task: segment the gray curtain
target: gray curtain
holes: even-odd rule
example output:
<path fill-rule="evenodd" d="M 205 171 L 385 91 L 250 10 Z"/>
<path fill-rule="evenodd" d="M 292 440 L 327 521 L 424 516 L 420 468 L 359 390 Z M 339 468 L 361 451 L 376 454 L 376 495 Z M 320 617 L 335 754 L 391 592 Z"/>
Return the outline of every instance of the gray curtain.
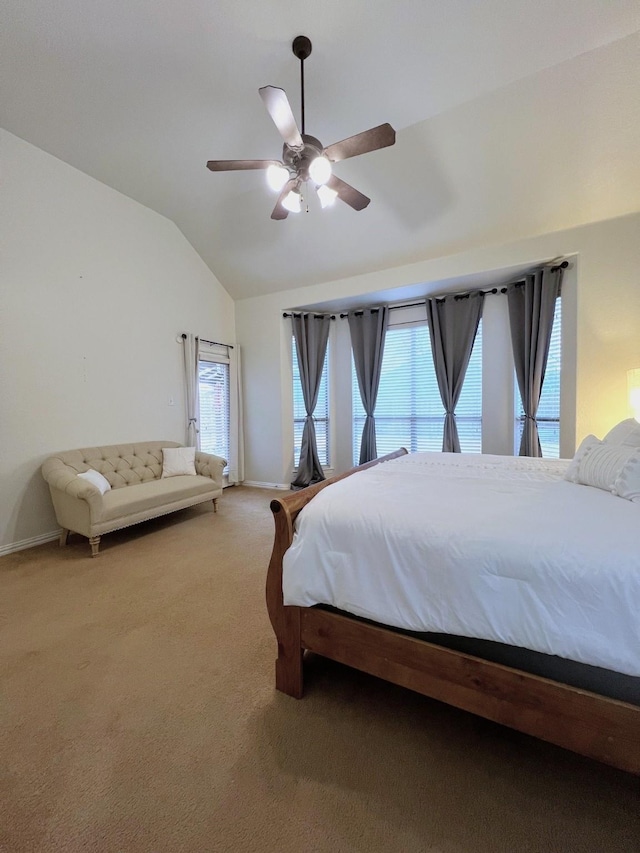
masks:
<path fill-rule="evenodd" d="M 376 434 L 374 413 L 379 386 L 385 339 L 388 322 L 388 310 L 385 306 L 377 309 L 366 309 L 348 314 L 348 320 L 355 366 L 362 403 L 366 413 L 366 417 L 361 440 L 359 465 L 377 458 Z"/>
<path fill-rule="evenodd" d="M 427 298 L 426 305 L 432 351 L 436 375 L 442 401 L 446 412 L 444 424 L 443 441 L 443 452 L 461 452 L 455 417 L 455 410 L 462 388 L 483 308 L 483 296 L 478 293 L 463 297 Z"/>
<path fill-rule="evenodd" d="M 560 267 L 547 267 L 527 275 L 523 282 L 510 285 L 507 291 L 511 337 L 517 380 L 525 414 L 525 420 L 519 452 L 519 456 L 542 457 L 536 418 L 548 357 L 556 300 L 559 294 L 563 271 Z"/>
<path fill-rule="evenodd" d="M 301 314 L 292 316 L 293 335 L 295 339 L 302 391 L 307 415 L 304 424 L 300 456 L 297 476 L 290 486 L 294 488 L 303 488 L 311 484 L 325 479 L 317 451 L 316 436 L 313 415 L 317 402 L 331 321 L 328 315 Z"/>

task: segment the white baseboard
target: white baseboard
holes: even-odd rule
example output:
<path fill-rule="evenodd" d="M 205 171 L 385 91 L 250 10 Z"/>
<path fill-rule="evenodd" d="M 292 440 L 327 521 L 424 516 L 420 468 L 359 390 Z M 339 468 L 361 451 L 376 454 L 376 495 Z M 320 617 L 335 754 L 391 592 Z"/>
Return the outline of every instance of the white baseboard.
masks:
<path fill-rule="evenodd" d="M 248 486 L 252 487 L 273 489 L 290 490 L 290 484 L 276 484 L 267 482 L 253 481 L 244 480 L 240 485 Z"/>
<path fill-rule="evenodd" d="M 23 550 L 58 539 L 60 535 L 60 528 L 59 530 L 32 537 L 2 546 L 0 546 L 0 556 L 16 552 Z"/>

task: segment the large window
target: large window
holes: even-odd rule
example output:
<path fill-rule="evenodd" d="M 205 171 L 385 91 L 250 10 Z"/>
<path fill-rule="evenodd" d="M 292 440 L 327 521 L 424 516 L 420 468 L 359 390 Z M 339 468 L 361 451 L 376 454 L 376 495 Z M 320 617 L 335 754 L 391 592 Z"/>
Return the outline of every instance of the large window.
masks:
<path fill-rule="evenodd" d="M 536 417 L 543 458 L 558 458 L 560 454 L 560 386 L 561 364 L 561 298 L 556 298 L 554 318 L 548 358 L 540 401 Z M 521 439 L 525 417 L 517 382 L 515 378 L 515 399 L 516 403 L 515 424 L 515 455 L 519 453 Z"/>
<path fill-rule="evenodd" d="M 320 464 L 325 468 L 330 465 L 329 431 L 329 344 L 327 346 L 316 407 L 313 414 L 315 425 L 317 447 Z M 295 338 L 292 336 L 293 392 L 294 427 L 294 463 L 296 467 L 299 461 L 301 448 L 303 430 L 306 417 L 306 412 L 300 380 L 300 376 Z"/>
<path fill-rule="evenodd" d="M 217 455 L 229 460 L 230 412 L 230 392 L 229 359 L 221 355 L 200 353 L 198 366 L 200 421 L 200 450 Z"/>
<path fill-rule="evenodd" d="M 428 327 L 424 324 L 387 329 L 380 383 L 375 411 L 377 452 L 379 456 L 403 446 L 411 452 L 422 451 L 441 451 L 445 415 L 435 374 Z M 482 323 L 480 323 L 464 384 L 456 410 L 456 419 L 462 452 L 481 452 L 482 422 Z M 353 452 L 354 464 L 358 464 L 362 431 L 366 415 L 362 404 L 354 365 L 352 361 L 353 433 Z"/>

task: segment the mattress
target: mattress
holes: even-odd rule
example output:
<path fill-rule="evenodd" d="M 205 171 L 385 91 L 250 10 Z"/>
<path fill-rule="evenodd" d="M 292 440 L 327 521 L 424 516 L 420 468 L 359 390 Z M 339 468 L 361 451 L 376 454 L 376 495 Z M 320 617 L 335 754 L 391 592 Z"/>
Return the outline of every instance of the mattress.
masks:
<path fill-rule="evenodd" d="M 468 454 L 416 453 L 375 466 L 324 488 L 297 516 L 293 541 L 283 560 L 284 604 L 306 606 L 325 604 L 376 622 L 409 631 L 441 633 L 492 641 L 640 677 L 640 506 L 598 489 L 566 482 L 563 477 L 568 461 Z"/>

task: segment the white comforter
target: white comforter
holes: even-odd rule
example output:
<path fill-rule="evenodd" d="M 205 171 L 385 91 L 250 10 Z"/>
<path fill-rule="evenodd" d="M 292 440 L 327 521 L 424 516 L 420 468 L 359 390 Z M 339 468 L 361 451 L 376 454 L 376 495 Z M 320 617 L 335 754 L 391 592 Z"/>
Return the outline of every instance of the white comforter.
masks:
<path fill-rule="evenodd" d="M 562 480 L 568 462 L 469 454 L 416 453 L 385 463 L 341 480 L 320 492 L 298 516 L 293 544 L 284 557 L 283 582 L 285 604 L 308 606 L 323 603 L 387 625 L 417 631 L 432 631 L 492 640 L 562 657 L 640 677 L 640 506 L 597 489 Z"/>

